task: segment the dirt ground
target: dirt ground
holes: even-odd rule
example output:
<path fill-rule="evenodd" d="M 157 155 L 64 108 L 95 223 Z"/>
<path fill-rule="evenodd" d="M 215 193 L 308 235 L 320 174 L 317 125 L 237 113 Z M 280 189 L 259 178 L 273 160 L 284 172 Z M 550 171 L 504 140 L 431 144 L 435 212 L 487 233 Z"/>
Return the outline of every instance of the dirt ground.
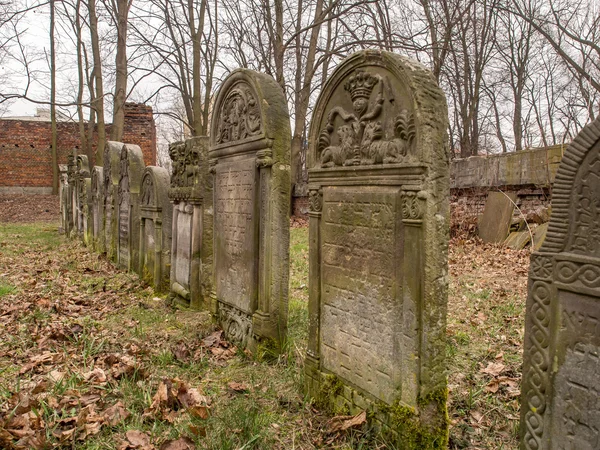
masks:
<path fill-rule="evenodd" d="M 0 195 L 0 223 L 21 223 L 42 222 L 59 221 L 59 198 L 55 195 Z"/>

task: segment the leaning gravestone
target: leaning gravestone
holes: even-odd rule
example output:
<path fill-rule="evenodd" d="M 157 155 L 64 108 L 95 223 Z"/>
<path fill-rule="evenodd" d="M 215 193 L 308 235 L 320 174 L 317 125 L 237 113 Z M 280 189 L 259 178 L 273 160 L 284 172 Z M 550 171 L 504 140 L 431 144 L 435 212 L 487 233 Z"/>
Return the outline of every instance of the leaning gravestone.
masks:
<path fill-rule="evenodd" d="M 103 209 L 104 203 L 103 186 L 104 182 L 103 167 L 99 166 L 94 166 L 91 176 L 92 218 L 92 245 L 96 251 L 104 248 L 102 241 L 104 237 L 104 216 Z"/>
<path fill-rule="evenodd" d="M 169 280 L 170 258 L 171 246 L 172 206 L 168 199 L 169 177 L 168 171 L 162 167 L 148 166 L 144 171 L 142 178 L 140 200 L 140 226 L 139 261 L 140 273 L 158 292 L 168 288 Z"/>
<path fill-rule="evenodd" d="M 253 349 L 260 340 L 266 340 L 280 347 L 286 335 L 288 303 L 290 178 L 290 126 L 286 100 L 281 88 L 271 77 L 245 69 L 239 69 L 230 74 L 219 90 L 212 117 L 210 143 L 211 170 L 214 174 L 214 235 L 215 283 L 217 303 L 217 318 L 228 337 Z"/>
<path fill-rule="evenodd" d="M 579 134 L 565 152 L 553 186 L 551 219 L 545 240 L 540 250 L 531 256 L 526 315 L 521 414 L 521 448 L 525 450 L 600 449 L 600 211 L 598 204 L 600 189 L 600 119 L 596 119 Z"/>
<path fill-rule="evenodd" d="M 89 180 L 91 176 L 88 159 L 87 155 L 76 155 L 75 189 L 76 231 L 78 236 L 85 240 L 85 228 L 86 224 L 85 220 L 87 212 L 86 203 L 90 197 L 87 196 L 87 184 L 86 180 Z"/>
<path fill-rule="evenodd" d="M 172 163 L 172 173 L 168 195 L 173 204 L 170 285 L 170 295 L 178 303 L 196 309 L 202 309 L 214 312 L 213 289 L 213 216 L 212 177 L 208 170 L 208 137 L 195 137 L 183 142 L 172 143 L 168 148 Z"/>
<path fill-rule="evenodd" d="M 391 434 L 401 448 L 446 448 L 448 437 L 445 343 L 448 281 L 447 256 L 449 233 L 449 156 L 446 131 L 448 126 L 446 101 L 431 72 L 415 61 L 387 52 L 363 51 L 346 58 L 333 72 L 317 101 L 309 136 L 309 340 L 305 364 L 307 389 L 317 403 L 338 413 L 355 413 L 360 410 L 369 410 L 376 426 Z"/>
<path fill-rule="evenodd" d="M 140 207 L 139 200 L 141 185 L 141 180 L 145 166 L 142 152 L 140 147 L 136 145 L 124 144 L 121 150 L 117 208 L 115 212 L 117 216 L 117 262 L 119 267 L 128 271 L 134 271 L 140 274 L 139 255 Z"/>
<path fill-rule="evenodd" d="M 116 205 L 119 181 L 120 167 L 120 155 L 124 144 L 120 142 L 108 141 L 105 147 L 103 162 L 104 163 L 103 170 L 104 181 L 103 186 L 103 197 L 104 201 L 103 210 L 104 215 L 103 218 L 104 239 L 100 242 L 105 246 L 99 250 L 105 252 L 108 258 L 116 263 L 117 259 L 117 210 Z"/>

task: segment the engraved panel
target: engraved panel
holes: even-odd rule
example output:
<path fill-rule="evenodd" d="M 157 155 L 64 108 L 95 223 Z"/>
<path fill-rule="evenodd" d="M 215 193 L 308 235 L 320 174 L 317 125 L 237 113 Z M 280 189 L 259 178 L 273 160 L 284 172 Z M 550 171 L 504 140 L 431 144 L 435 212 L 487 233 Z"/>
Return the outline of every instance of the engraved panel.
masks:
<path fill-rule="evenodd" d="M 130 217 L 129 192 L 122 194 L 121 201 L 119 208 L 119 265 L 123 268 L 129 268 L 130 253 L 129 250 L 130 228 Z"/>
<path fill-rule="evenodd" d="M 145 220 L 144 229 L 145 234 L 143 238 L 145 240 L 144 249 L 145 247 L 144 258 L 144 270 L 152 277 L 154 276 L 155 264 L 155 253 L 156 249 L 155 236 L 155 226 L 153 220 L 145 219 L 141 220 Z"/>
<path fill-rule="evenodd" d="M 255 307 L 257 291 L 256 270 L 257 240 L 256 232 L 257 228 L 255 206 L 256 176 L 255 157 L 244 158 L 232 163 L 219 163 L 216 167 L 215 190 L 215 243 L 216 283 L 217 297 L 220 301 L 230 304 L 251 315 Z"/>
<path fill-rule="evenodd" d="M 177 220 L 177 245 L 175 267 L 175 280 L 170 280 L 177 282 L 187 289 L 190 290 L 190 285 L 189 281 L 190 275 L 191 242 L 192 236 L 192 213 L 193 209 L 191 205 L 188 205 L 184 208 L 180 208 Z"/>
<path fill-rule="evenodd" d="M 600 310 L 597 298 L 565 291 L 559 291 L 560 319 L 559 346 L 557 353 L 563 357 L 559 356 L 557 373 L 554 382 L 555 388 L 553 402 L 552 425 L 550 439 L 552 449 L 560 450 L 581 449 L 600 449 L 600 387 L 598 375 L 600 371 Z"/>
<path fill-rule="evenodd" d="M 322 265 L 323 274 L 321 319 L 323 367 L 390 404 L 393 400 L 398 376 L 395 372 L 399 355 L 397 339 L 402 321 L 399 310 L 397 276 L 399 251 L 396 230 L 399 212 L 397 206 L 399 188 L 335 188 L 324 189 Z"/>

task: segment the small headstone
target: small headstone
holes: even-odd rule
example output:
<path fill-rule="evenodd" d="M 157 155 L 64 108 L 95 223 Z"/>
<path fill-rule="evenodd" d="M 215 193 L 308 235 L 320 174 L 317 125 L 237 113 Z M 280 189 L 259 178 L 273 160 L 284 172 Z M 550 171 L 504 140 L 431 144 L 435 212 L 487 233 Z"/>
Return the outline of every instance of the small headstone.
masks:
<path fill-rule="evenodd" d="M 65 215 L 65 235 L 72 238 L 77 220 L 75 207 L 76 203 L 76 196 L 77 194 L 75 189 L 76 171 L 76 163 L 74 154 L 68 154 L 67 177 L 67 190 L 65 204 L 66 204 Z"/>
<path fill-rule="evenodd" d="M 600 190 L 600 119 L 597 119 L 582 130 L 565 152 L 553 185 L 551 218 L 546 238 L 540 250 L 531 256 L 526 312 L 521 411 L 520 448 L 525 450 L 580 449 L 600 449 L 600 210 L 598 206 L 598 194 Z"/>
<path fill-rule="evenodd" d="M 541 246 L 542 246 L 546 236 L 548 230 L 549 222 L 547 222 L 540 225 L 534 229 L 533 234 L 533 250 L 536 251 L 540 250 Z"/>
<path fill-rule="evenodd" d="M 208 137 L 195 137 L 183 142 L 172 143 L 168 148 L 172 163 L 172 172 L 169 193 L 173 206 L 170 283 L 170 294 L 176 302 L 192 308 L 214 311 L 213 298 L 213 217 L 212 178 L 208 169 Z"/>
<path fill-rule="evenodd" d="M 430 71 L 411 59 L 387 52 L 361 51 L 347 58 L 334 71 L 317 100 L 309 136 L 309 332 L 307 356 L 305 362 L 308 393 L 320 404 L 337 413 L 352 414 L 367 409 L 374 425 L 391 433 L 398 448 L 446 448 L 448 432 L 445 349 L 448 276 L 447 259 L 449 231 L 449 155 L 446 132 L 448 123 L 446 99 Z"/>
<path fill-rule="evenodd" d="M 514 209 L 516 200 L 516 195 L 512 193 L 507 194 L 500 192 L 490 192 L 485 205 L 483 214 L 478 223 L 478 232 L 479 236 L 484 242 L 493 243 L 501 243 L 507 238 L 512 219 Z"/>
<path fill-rule="evenodd" d="M 161 167 L 150 166 L 145 169 L 142 180 L 140 199 L 140 244 L 139 257 L 140 273 L 157 291 L 168 290 L 169 282 L 172 223 L 172 206 L 168 199 L 169 177 L 168 171 Z"/>
<path fill-rule="evenodd" d="M 104 248 L 102 241 L 104 238 L 104 213 L 103 209 L 104 205 L 104 199 L 103 188 L 104 182 L 103 167 L 99 166 L 94 166 L 91 176 L 92 214 L 92 244 L 95 250 L 99 250 Z"/>
<path fill-rule="evenodd" d="M 505 241 L 504 244 L 508 247 L 513 249 L 518 250 L 524 249 L 527 244 L 531 241 L 532 234 L 528 229 L 524 229 L 526 230 L 512 232 Z"/>
<path fill-rule="evenodd" d="M 61 164 L 59 167 L 59 201 L 60 221 L 61 219 L 59 231 L 61 233 L 66 233 L 67 227 L 67 213 L 68 191 L 68 166 Z"/>
<path fill-rule="evenodd" d="M 120 159 L 120 176 L 118 189 L 117 230 L 117 257 L 118 266 L 123 269 L 140 273 L 139 257 L 140 207 L 139 199 L 140 195 L 142 176 L 145 166 L 141 149 L 138 145 L 124 144 L 121 150 Z"/>
<path fill-rule="evenodd" d="M 91 201 L 91 195 L 87 196 L 87 189 L 86 180 L 90 179 L 91 176 L 88 159 L 87 155 L 77 155 L 75 160 L 76 164 L 75 185 L 76 194 L 75 199 L 76 221 L 76 231 L 78 236 L 86 242 L 86 238 L 85 235 L 87 231 L 87 218 L 88 210 L 86 206 L 87 201 Z"/>
<path fill-rule="evenodd" d="M 124 144 L 120 142 L 108 141 L 105 147 L 103 162 L 104 163 L 103 170 L 104 181 L 103 185 L 104 207 L 104 223 L 103 227 L 104 231 L 104 239 L 101 241 L 104 245 L 101 251 L 105 252 L 108 258 L 114 262 L 117 262 L 117 204 L 116 206 L 120 174 L 120 161 L 121 151 Z"/>
<path fill-rule="evenodd" d="M 91 177 L 85 177 L 80 181 L 79 186 L 80 221 L 81 223 L 81 238 L 85 246 L 92 246 L 92 223 L 93 219 L 92 206 Z"/>
<path fill-rule="evenodd" d="M 211 170 L 214 175 L 214 250 L 215 284 L 218 320 L 229 338 L 253 349 L 259 341 L 270 341 L 272 349 L 280 349 L 287 331 L 289 259 L 290 163 L 291 132 L 286 98 L 280 86 L 269 76 L 245 69 L 239 69 L 230 74 L 219 90 L 212 116 L 209 154 Z"/>

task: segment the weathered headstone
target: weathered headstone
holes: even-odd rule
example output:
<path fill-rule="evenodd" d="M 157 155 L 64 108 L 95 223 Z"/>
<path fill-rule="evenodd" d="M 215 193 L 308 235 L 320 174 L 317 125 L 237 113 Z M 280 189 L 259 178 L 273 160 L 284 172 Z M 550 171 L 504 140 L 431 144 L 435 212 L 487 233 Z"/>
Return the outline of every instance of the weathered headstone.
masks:
<path fill-rule="evenodd" d="M 103 170 L 104 182 L 103 186 L 104 208 L 104 238 L 102 242 L 105 246 L 100 251 L 106 252 L 107 257 L 111 260 L 117 262 L 117 204 L 116 206 L 118 190 L 120 170 L 120 155 L 124 144 L 120 142 L 108 141 L 106 145 L 103 160 L 104 165 Z"/>
<path fill-rule="evenodd" d="M 142 178 L 140 200 L 140 233 L 139 258 L 140 274 L 158 291 L 168 289 L 169 281 L 172 223 L 172 206 L 168 198 L 169 174 L 167 170 L 160 167 L 150 166 L 145 169 Z"/>
<path fill-rule="evenodd" d="M 95 166 L 92 170 L 91 179 L 92 213 L 92 244 L 95 250 L 99 251 L 103 251 L 104 245 L 102 241 L 104 238 L 104 214 L 103 210 L 104 204 L 104 199 L 103 188 L 104 182 L 103 167 L 99 166 Z"/>
<path fill-rule="evenodd" d="M 65 235 L 72 238 L 77 220 L 75 205 L 76 207 L 76 192 L 75 188 L 76 172 L 76 163 L 74 154 L 68 154 L 67 175 L 67 183 L 68 187 L 66 197 L 66 212 Z"/>
<path fill-rule="evenodd" d="M 77 155 L 75 160 L 76 162 L 75 187 L 76 233 L 80 238 L 85 240 L 85 231 L 84 226 L 88 223 L 85 222 L 87 211 L 86 202 L 92 198 L 87 196 L 87 184 L 86 180 L 89 180 L 91 176 L 88 159 L 87 155 Z"/>
<path fill-rule="evenodd" d="M 145 167 L 141 149 L 138 145 L 124 144 L 121 150 L 117 208 L 115 212 L 117 216 L 117 258 L 118 266 L 123 269 L 140 273 L 139 258 L 140 206 L 139 199 L 143 172 Z"/>
<path fill-rule="evenodd" d="M 479 236 L 484 242 L 495 243 L 502 243 L 507 237 L 509 232 L 516 200 L 516 195 L 512 193 L 507 194 L 500 192 L 490 192 L 486 201 L 483 214 L 480 219 L 478 225 L 478 232 Z"/>
<path fill-rule="evenodd" d="M 85 246 L 92 246 L 93 231 L 92 233 L 92 220 L 93 222 L 92 211 L 93 206 L 92 204 L 91 177 L 83 177 L 79 182 L 79 193 L 78 198 L 79 206 L 80 236 Z"/>
<path fill-rule="evenodd" d="M 540 250 L 531 256 L 526 313 L 521 412 L 521 446 L 523 450 L 600 449 L 600 211 L 598 204 L 600 189 L 600 118 L 596 120 L 582 130 L 565 152 L 553 185 L 551 218 L 546 237 Z"/>
<path fill-rule="evenodd" d="M 171 296 L 179 303 L 193 308 L 214 311 L 213 290 L 213 216 L 212 177 L 208 170 L 208 137 L 195 137 L 183 142 L 177 142 L 170 145 L 169 150 L 173 168 L 169 193 L 173 206 L 170 287 Z"/>
<path fill-rule="evenodd" d="M 388 52 L 362 51 L 347 58 L 335 69 L 317 100 L 309 136 L 309 338 L 305 364 L 307 391 L 319 404 L 340 414 L 368 410 L 377 427 L 392 435 L 401 448 L 446 448 L 448 432 L 445 344 L 448 276 L 447 255 L 449 232 L 449 156 L 446 131 L 448 125 L 446 101 L 431 72 L 415 61 Z"/>
<path fill-rule="evenodd" d="M 215 284 L 218 320 L 228 337 L 252 348 L 261 340 L 270 341 L 277 349 L 286 337 L 288 304 L 290 177 L 290 126 L 286 100 L 281 88 L 271 77 L 245 69 L 239 69 L 230 74 L 219 90 L 212 117 L 209 154 L 211 170 L 214 174 L 214 244 Z"/>
<path fill-rule="evenodd" d="M 60 164 L 59 167 L 59 199 L 60 221 L 61 219 L 59 233 L 67 233 L 67 225 L 68 197 L 69 193 L 68 188 L 68 165 L 64 165 Z"/>

